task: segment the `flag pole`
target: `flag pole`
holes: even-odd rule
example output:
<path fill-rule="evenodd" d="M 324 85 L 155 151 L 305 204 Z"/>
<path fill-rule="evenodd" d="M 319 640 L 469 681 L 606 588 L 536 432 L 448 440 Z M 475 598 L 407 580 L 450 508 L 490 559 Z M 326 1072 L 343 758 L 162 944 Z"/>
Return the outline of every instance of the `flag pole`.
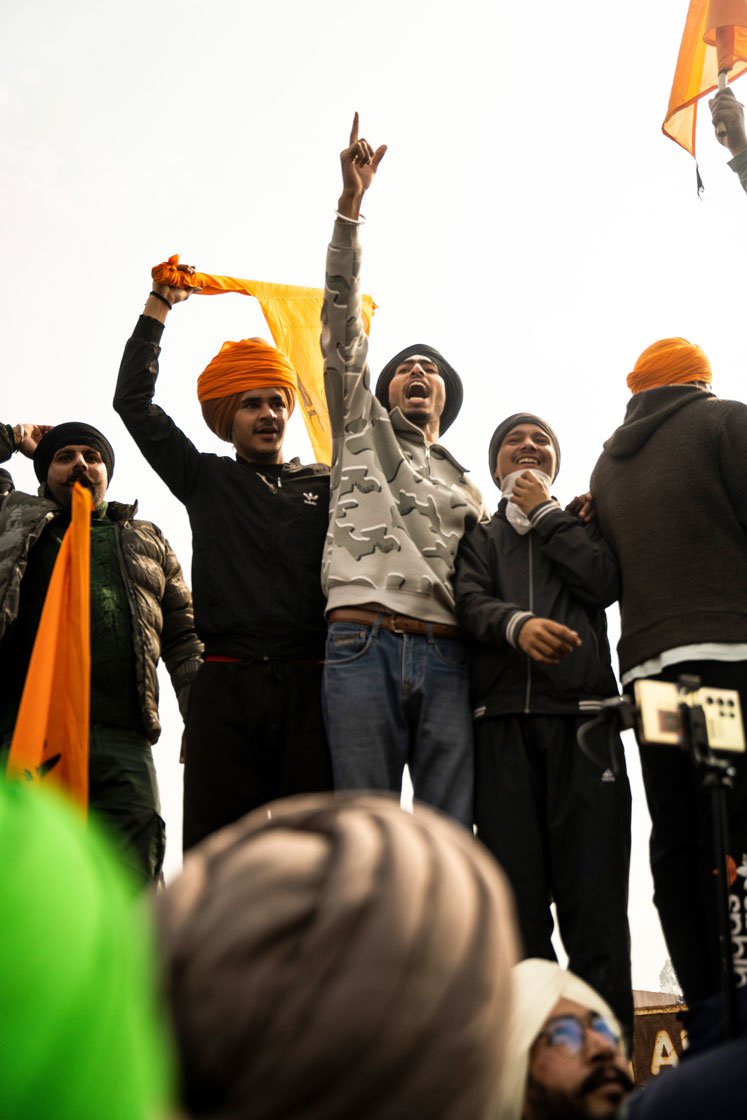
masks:
<path fill-rule="evenodd" d="M 720 92 L 727 88 L 728 73 L 734 62 L 734 43 L 735 35 L 733 26 L 717 26 L 715 30 L 716 48 L 719 66 L 718 75 L 718 91 Z M 716 128 L 716 136 L 719 141 L 725 141 L 728 131 L 726 124 L 722 120 Z"/>

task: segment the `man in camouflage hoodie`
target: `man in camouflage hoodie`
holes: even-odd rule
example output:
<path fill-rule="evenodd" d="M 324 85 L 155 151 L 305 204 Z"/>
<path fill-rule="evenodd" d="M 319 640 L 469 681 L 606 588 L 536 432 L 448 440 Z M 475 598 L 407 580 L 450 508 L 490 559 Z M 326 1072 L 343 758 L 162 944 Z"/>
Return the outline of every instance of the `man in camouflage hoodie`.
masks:
<path fill-rule="evenodd" d="M 415 796 L 472 827 L 472 728 L 468 694 L 468 654 L 456 622 L 452 585 L 455 557 L 461 536 L 482 516 L 483 500 L 463 469 L 438 440 L 458 413 L 462 397 L 461 379 L 434 348 L 419 343 L 404 349 L 382 371 L 374 394 L 370 388 L 366 338 L 360 314 L 358 232 L 360 204 L 386 148 L 375 151 L 358 136 L 357 116 L 348 148 L 342 153 L 343 191 L 327 260 L 322 345 L 325 357 L 325 385 L 333 437 L 330 520 L 322 572 L 329 624 L 324 681 L 324 707 L 336 789 L 399 790 L 405 763 L 409 765 Z"/>
<path fill-rule="evenodd" d="M 11 738 L 48 584 L 62 539 L 69 524 L 72 487 L 76 481 L 91 491 L 94 506 L 91 527 L 91 610 L 90 807 L 107 817 L 122 858 L 142 883 L 159 878 L 166 844 L 151 747 L 159 737 L 157 665 L 162 652 L 184 715 L 191 682 L 201 662 L 202 647 L 195 633 L 191 598 L 175 554 L 156 525 L 134 519 L 136 507 L 104 500 L 114 465 L 114 453 L 106 437 L 86 423 L 66 423 L 49 428 L 32 425 L 0 426 L 0 460 L 5 460 L 16 450 L 31 458 L 40 484 L 39 497 L 11 491 L 0 506 L 0 678 L 4 682 L 0 702 L 0 747 L 4 755 Z"/>

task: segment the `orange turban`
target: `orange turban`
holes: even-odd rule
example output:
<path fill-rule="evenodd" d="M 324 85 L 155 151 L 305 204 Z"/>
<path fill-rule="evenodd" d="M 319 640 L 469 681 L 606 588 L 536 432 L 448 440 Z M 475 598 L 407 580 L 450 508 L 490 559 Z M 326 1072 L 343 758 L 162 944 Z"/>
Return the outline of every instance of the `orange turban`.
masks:
<path fill-rule="evenodd" d="M 682 338 L 675 337 L 659 340 L 647 348 L 639 357 L 632 372 L 627 376 L 627 383 L 633 394 L 656 387 L 694 382 L 712 382 L 712 373 L 708 359 L 700 347 Z"/>
<path fill-rule="evenodd" d="M 197 393 L 206 423 L 218 437 L 230 442 L 234 418 L 243 394 L 253 389 L 278 388 L 286 400 L 289 413 L 293 411 L 296 399 L 297 377 L 294 367 L 282 352 L 258 337 L 235 342 L 227 341 L 198 378 Z"/>

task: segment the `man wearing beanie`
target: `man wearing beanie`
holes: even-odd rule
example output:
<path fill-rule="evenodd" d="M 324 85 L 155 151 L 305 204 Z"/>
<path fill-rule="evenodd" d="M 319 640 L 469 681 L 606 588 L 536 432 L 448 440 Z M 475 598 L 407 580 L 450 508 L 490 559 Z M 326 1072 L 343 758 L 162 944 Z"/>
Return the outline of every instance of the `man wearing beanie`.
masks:
<path fill-rule="evenodd" d="M 503 866 L 514 888 L 525 955 L 553 960 L 551 904 L 555 900 L 560 931 L 571 969 L 605 995 L 629 1034 L 633 1027 L 627 911 L 630 846 L 630 793 L 619 738 L 600 763 L 590 759 L 577 743 L 578 728 L 617 690 L 607 641 L 605 607 L 619 596 L 618 567 L 594 520 L 587 524 L 560 508 L 550 491 L 561 461 L 556 433 L 541 417 L 521 412 L 505 419 L 496 429 L 489 448 L 490 472 L 504 495 L 492 520 L 467 534 L 460 548 L 455 587 L 459 622 L 476 640 L 472 659 L 471 690 L 475 728 L 475 817 L 479 836 Z"/>
<path fill-rule="evenodd" d="M 186 731 L 184 786 L 184 848 L 188 849 L 211 833 L 278 796 L 331 788 L 331 770 L 321 710 L 321 680 L 325 638 L 324 604 L 319 575 L 328 517 L 329 471 L 325 465 L 283 461 L 285 427 L 296 400 L 297 375 L 286 355 L 260 339 L 226 342 L 198 379 L 197 393 L 208 428 L 234 448 L 235 457 L 202 453 L 153 400 L 164 323 L 171 305 L 188 298 L 189 289 L 155 284 L 124 352 L 113 404 L 148 462 L 187 509 L 193 533 L 192 579 L 197 632 L 205 645 L 205 658 L 192 691 Z"/>
<path fill-rule="evenodd" d="M 333 437 L 333 458 L 330 522 L 323 571 L 329 629 L 324 684 L 325 715 L 337 788 L 400 791 L 404 765 L 409 764 L 415 796 L 472 827 L 472 744 L 466 648 L 455 620 L 452 581 L 457 546 L 466 528 L 479 519 L 483 502 L 465 472 L 439 441 L 460 410 L 462 383 L 450 364 L 432 347 L 419 343 L 405 348 L 386 365 L 372 393 L 360 304 L 358 225 L 361 200 L 385 151 L 358 140 L 356 116 L 349 146 L 342 154 L 343 190 L 327 260 L 322 345 L 325 356 L 325 384 Z"/>
<path fill-rule="evenodd" d="M 90 808 L 106 817 L 121 856 L 139 882 L 158 880 L 164 856 L 165 836 L 151 747 L 159 737 L 157 664 L 162 654 L 184 714 L 189 690 L 200 663 L 201 645 L 195 633 L 191 599 L 176 556 L 158 528 L 150 522 L 135 520 L 136 506 L 107 501 L 105 495 L 114 470 L 114 452 L 105 435 L 87 423 L 69 422 L 52 427 L 31 425 L 4 426 L 6 456 L 11 446 L 32 459 L 40 487 L 38 497 L 15 491 L 6 496 L 0 515 L 0 678 L 3 684 L 0 702 L 0 748 L 9 747 L 47 589 L 62 540 L 70 523 L 72 488 L 77 481 L 92 494 L 91 547 L 91 668 L 89 767 Z"/>
<path fill-rule="evenodd" d="M 699 346 L 677 337 L 660 340 L 643 351 L 626 381 L 632 392 L 623 423 L 606 442 L 591 479 L 599 525 L 619 560 L 622 578 L 621 637 L 618 649 L 622 685 L 631 692 L 637 678 L 674 682 L 683 674 L 699 676 L 702 685 L 739 690 L 743 715 L 747 709 L 747 488 L 744 481 L 747 452 L 747 405 L 717 398 L 710 390 L 712 376 L 709 361 Z M 652 825 L 650 851 L 655 901 L 672 962 L 690 1009 L 720 990 L 715 889 L 709 842 L 710 814 L 687 752 L 640 744 L 642 770 Z M 747 934 L 747 768 L 744 755 L 728 755 L 737 775 L 728 794 L 729 876 L 734 961 L 740 984 L 747 984 L 747 960 L 743 948 Z"/>

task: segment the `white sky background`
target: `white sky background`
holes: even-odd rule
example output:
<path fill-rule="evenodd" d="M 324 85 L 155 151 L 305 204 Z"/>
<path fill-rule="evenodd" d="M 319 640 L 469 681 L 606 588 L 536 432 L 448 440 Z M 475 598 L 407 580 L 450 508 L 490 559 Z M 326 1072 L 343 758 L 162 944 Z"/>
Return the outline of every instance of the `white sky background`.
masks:
<path fill-rule="evenodd" d="M 150 288 L 150 268 L 175 251 L 202 270 L 263 280 L 322 286 L 325 249 L 339 192 L 339 155 L 356 108 L 369 141 L 390 147 L 366 203 L 364 285 L 380 306 L 371 333 L 371 364 L 376 372 L 400 346 L 419 340 L 439 347 L 465 382 L 465 407 L 445 442 L 474 473 L 491 506 L 498 500 L 485 464 L 489 437 L 499 420 L 518 409 L 538 412 L 557 428 L 564 457 L 556 492 L 563 502 L 585 488 L 602 442 L 620 422 L 628 395 L 624 379 L 640 351 L 658 337 L 681 334 L 701 344 L 712 361 L 720 396 L 742 398 L 745 357 L 743 260 L 747 201 L 702 110 L 698 157 L 707 192 L 697 200 L 694 161 L 661 133 L 688 0 L 629 0 L 622 8 L 587 0 L 525 3 L 383 0 L 373 7 L 297 0 L 112 4 L 0 0 L 0 220 L 4 285 L 0 347 L 4 372 L 1 416 L 6 422 L 87 419 L 110 435 L 118 457 L 110 498 L 140 501 L 140 514 L 162 526 L 189 573 L 191 535 L 184 510 L 146 465 L 110 406 L 121 352 Z M 202 423 L 194 379 L 225 339 L 270 334 L 254 300 L 229 296 L 192 299 L 169 316 L 156 399 L 205 451 L 222 448 Z M 655 989 L 666 953 L 649 899 L 646 813 L 636 776 L 631 904 L 635 985 Z M 164 677 L 162 712 L 165 730 L 156 752 L 171 843 L 167 867 L 178 867 L 181 793 L 177 759 L 181 726 L 168 679 Z M 285 451 L 311 457 L 300 419 L 294 416 Z M 12 467 L 18 488 L 36 490 L 31 464 L 15 456 Z M 629 770 L 637 771 L 635 752 L 628 743 Z"/>

